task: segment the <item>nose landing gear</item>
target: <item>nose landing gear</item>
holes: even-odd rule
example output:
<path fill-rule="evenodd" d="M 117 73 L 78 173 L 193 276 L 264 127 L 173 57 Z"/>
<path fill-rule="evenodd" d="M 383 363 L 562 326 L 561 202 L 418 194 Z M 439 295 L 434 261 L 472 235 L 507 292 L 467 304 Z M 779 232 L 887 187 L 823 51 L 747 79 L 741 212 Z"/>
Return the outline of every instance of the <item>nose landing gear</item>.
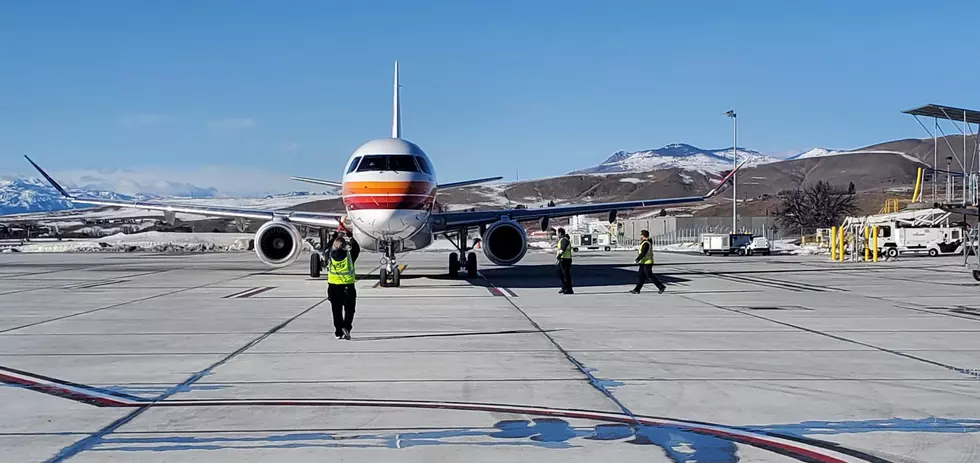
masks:
<path fill-rule="evenodd" d="M 459 250 L 459 254 L 454 252 L 449 255 L 449 274 L 450 278 L 458 278 L 459 272 L 464 266 L 467 274 L 467 278 L 478 278 L 477 258 L 475 252 L 470 252 L 473 248 L 468 246 L 468 238 L 466 229 L 461 229 L 456 232 L 455 241 L 450 239 L 454 246 Z M 465 254 L 466 256 L 465 261 L 461 261 L 460 257 Z"/>
<path fill-rule="evenodd" d="M 380 281 L 380 286 L 385 287 L 400 287 L 400 270 L 397 264 L 395 254 L 395 248 L 393 242 L 382 242 L 381 247 L 384 254 L 381 260 Z"/>

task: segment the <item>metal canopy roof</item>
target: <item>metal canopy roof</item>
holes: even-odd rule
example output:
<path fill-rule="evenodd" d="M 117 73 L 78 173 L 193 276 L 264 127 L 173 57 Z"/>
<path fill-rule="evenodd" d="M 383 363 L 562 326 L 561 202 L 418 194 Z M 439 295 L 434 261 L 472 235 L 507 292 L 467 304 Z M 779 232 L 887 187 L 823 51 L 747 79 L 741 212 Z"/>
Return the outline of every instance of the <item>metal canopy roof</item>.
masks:
<path fill-rule="evenodd" d="M 976 111 L 948 106 L 931 104 L 903 111 L 904 113 L 916 116 L 922 116 L 931 117 L 955 121 L 964 121 L 964 114 L 966 123 L 980 124 L 980 111 Z"/>

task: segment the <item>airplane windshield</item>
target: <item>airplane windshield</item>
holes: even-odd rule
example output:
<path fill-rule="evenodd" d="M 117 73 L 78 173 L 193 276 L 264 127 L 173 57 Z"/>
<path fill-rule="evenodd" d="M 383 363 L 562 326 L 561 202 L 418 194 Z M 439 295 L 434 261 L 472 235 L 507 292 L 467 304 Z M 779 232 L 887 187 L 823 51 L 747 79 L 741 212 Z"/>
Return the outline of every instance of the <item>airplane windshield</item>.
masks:
<path fill-rule="evenodd" d="M 412 156 L 404 156 L 389 156 L 389 170 L 395 171 L 412 172 L 418 172 L 419 170 Z"/>
<path fill-rule="evenodd" d="M 357 169 L 358 172 L 375 171 L 381 171 L 386 170 L 387 160 L 387 156 L 381 155 L 370 155 L 364 157 Z"/>
<path fill-rule="evenodd" d="M 420 156 L 416 156 L 415 159 L 421 170 L 423 172 L 427 174 L 432 174 L 431 170 L 424 158 Z"/>
<path fill-rule="evenodd" d="M 356 168 L 361 158 L 359 157 L 355 157 L 351 163 L 349 168 L 348 169 L 347 173 L 353 173 Z"/>
<path fill-rule="evenodd" d="M 357 167 L 357 172 L 380 171 L 415 172 L 419 172 L 420 170 L 413 157 L 408 155 L 369 155 L 364 157 Z"/>

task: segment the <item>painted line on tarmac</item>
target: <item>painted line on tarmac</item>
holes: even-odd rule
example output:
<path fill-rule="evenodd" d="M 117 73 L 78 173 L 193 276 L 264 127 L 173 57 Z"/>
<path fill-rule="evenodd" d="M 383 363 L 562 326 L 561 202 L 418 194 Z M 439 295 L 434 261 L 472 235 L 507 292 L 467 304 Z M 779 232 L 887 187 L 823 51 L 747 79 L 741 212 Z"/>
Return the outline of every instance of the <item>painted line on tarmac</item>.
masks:
<path fill-rule="evenodd" d="M 108 399 L 104 393 L 98 399 L 99 403 L 110 399 L 113 407 L 139 407 L 133 411 L 75 443 L 63 448 L 56 454 L 44 462 L 47 463 L 58 463 L 74 456 L 99 444 L 103 438 L 128 423 L 149 409 L 153 404 L 158 404 L 175 394 L 186 389 L 190 386 L 209 374 L 214 370 L 277 332 L 292 322 L 325 302 L 324 298 L 292 317 L 273 327 L 267 331 L 228 355 L 191 376 L 181 383 L 169 389 L 158 397 L 151 400 L 135 400 L 112 394 Z M 66 392 L 70 394 L 79 394 L 78 385 L 70 385 Z M 0 366 L 0 381 L 6 382 L 5 378 L 9 375 Z M 48 387 L 52 387 L 48 377 Z M 19 372 L 23 381 L 23 372 Z"/>
<path fill-rule="evenodd" d="M 840 341 L 858 345 L 923 363 L 943 368 L 958 373 L 973 377 L 975 379 L 980 379 L 980 370 L 974 369 L 963 368 L 920 357 L 899 351 L 878 346 L 837 335 L 766 317 L 749 311 L 741 311 L 709 302 L 699 300 L 683 296 L 679 296 L 686 299 L 701 303 L 710 305 L 719 309 L 734 313 L 738 313 L 776 324 L 806 332 L 831 338 Z"/>
<path fill-rule="evenodd" d="M 251 274 L 248 274 L 216 282 L 211 282 L 191 287 L 186 287 L 159 294 L 147 296 L 123 302 L 58 317 L 46 320 L 30 323 L 2 330 L 0 330 L 0 334 L 11 332 L 22 329 L 57 321 L 98 312 L 104 310 L 116 308 L 135 303 L 159 298 L 206 287 L 217 284 L 226 283 L 251 276 Z"/>
<path fill-rule="evenodd" d="M 48 461 L 62 461 L 97 444 L 99 439 L 117 429 L 150 408 L 171 407 L 225 407 L 236 406 L 253 407 L 260 406 L 283 407 L 360 407 L 487 412 L 575 419 L 655 427 L 666 427 L 715 437 L 732 442 L 754 447 L 806 462 L 827 463 L 891 463 L 886 460 L 861 452 L 844 448 L 835 443 L 800 437 L 783 435 L 769 431 L 749 429 L 704 422 L 610 412 L 490 403 L 370 399 L 194 399 L 171 400 L 164 396 L 156 399 L 148 399 L 78 384 L 0 366 L 0 381 L 55 396 L 106 408 L 137 408 L 133 412 L 100 431 L 67 448 Z M 229 356 L 190 378 L 171 390 L 186 387 L 218 366 L 272 334 L 271 332 L 247 344 Z M 313 306 L 276 328 L 281 327 L 317 306 Z"/>
<path fill-rule="evenodd" d="M 275 287 L 260 287 L 248 292 L 239 295 L 235 298 L 247 298 L 275 289 Z"/>
<path fill-rule="evenodd" d="M 251 287 L 251 288 L 241 291 L 228 295 L 221 297 L 224 299 L 235 298 L 241 295 L 249 292 L 258 289 L 258 287 Z"/>

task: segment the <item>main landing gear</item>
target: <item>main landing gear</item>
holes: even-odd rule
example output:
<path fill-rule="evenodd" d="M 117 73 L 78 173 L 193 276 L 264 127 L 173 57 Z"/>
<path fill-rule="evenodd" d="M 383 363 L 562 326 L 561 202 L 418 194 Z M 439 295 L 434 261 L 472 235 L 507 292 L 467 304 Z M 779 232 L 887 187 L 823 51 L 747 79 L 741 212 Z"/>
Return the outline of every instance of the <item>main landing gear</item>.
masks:
<path fill-rule="evenodd" d="M 322 272 L 326 267 L 327 260 L 326 257 L 326 250 L 328 245 L 327 241 L 329 238 L 327 229 L 318 229 L 319 239 L 319 243 L 310 257 L 310 277 L 315 278 L 319 278 Z"/>
<path fill-rule="evenodd" d="M 384 254 L 381 261 L 380 282 L 380 287 L 400 287 L 400 270 L 396 262 L 394 242 L 380 242 L 381 249 Z"/>
<path fill-rule="evenodd" d="M 475 252 L 470 252 L 473 248 L 468 246 L 468 237 L 466 228 L 456 231 L 455 241 L 450 239 L 454 246 L 459 250 L 459 254 L 454 252 L 449 255 L 449 274 L 450 278 L 458 278 L 459 272 L 464 266 L 467 274 L 467 278 L 475 278 L 478 276 L 477 259 Z M 465 262 L 461 262 L 460 256 L 466 254 Z"/>

